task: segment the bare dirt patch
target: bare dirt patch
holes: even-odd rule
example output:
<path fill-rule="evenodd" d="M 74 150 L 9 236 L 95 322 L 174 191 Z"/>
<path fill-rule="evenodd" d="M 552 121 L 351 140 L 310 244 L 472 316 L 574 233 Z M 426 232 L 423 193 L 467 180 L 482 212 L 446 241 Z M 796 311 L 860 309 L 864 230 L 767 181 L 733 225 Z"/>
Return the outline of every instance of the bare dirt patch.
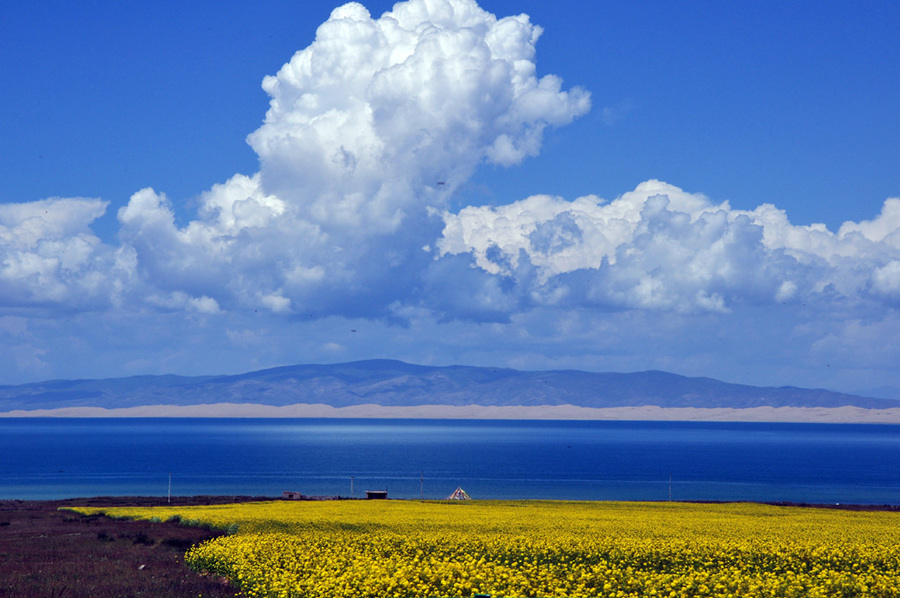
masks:
<path fill-rule="evenodd" d="M 2 500 L 0 507 L 0 597 L 93 598 L 168 597 L 229 597 L 238 595 L 238 590 L 223 580 L 200 575 L 187 568 L 183 561 L 184 552 L 192 545 L 220 535 L 219 531 L 183 526 L 174 522 L 157 523 L 113 519 L 100 516 L 85 516 L 58 508 L 72 506 L 151 506 L 168 504 L 166 497 L 98 497 L 100 498 L 47 501 Z M 250 497 L 173 497 L 172 505 L 215 504 L 251 500 Z"/>

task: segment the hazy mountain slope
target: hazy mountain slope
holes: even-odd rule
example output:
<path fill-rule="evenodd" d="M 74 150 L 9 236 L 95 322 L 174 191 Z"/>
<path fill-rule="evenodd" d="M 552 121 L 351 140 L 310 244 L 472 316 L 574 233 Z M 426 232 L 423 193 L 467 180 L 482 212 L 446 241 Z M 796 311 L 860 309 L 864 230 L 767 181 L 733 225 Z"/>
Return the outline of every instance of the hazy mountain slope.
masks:
<path fill-rule="evenodd" d="M 731 384 L 708 378 L 690 378 L 658 371 L 631 373 L 594 373 L 574 370 L 529 372 L 508 369 L 460 366 L 438 367 L 413 365 L 391 360 L 375 360 L 339 364 L 286 366 L 231 376 L 145 376 L 98 380 L 59 380 L 0 388 L 0 412 L 85 406 L 112 408 L 152 405 L 190 405 L 220 403 L 243 403 L 281 406 L 302 403 L 321 403 L 339 407 L 364 404 L 395 406 L 430 405 L 474 405 L 501 406 L 572 405 L 597 408 L 639 406 L 721 408 L 780 407 L 830 407 L 853 406 L 871 409 L 900 407 L 900 401 L 862 397 L 828 391 L 793 388 L 768 388 Z"/>

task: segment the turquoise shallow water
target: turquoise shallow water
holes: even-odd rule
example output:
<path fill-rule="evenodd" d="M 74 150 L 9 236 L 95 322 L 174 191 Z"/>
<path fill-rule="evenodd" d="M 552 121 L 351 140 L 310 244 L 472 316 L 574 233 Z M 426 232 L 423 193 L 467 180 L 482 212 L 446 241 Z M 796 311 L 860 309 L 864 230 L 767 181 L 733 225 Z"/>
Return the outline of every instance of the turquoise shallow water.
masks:
<path fill-rule="evenodd" d="M 41 499 L 109 495 L 167 495 L 171 473 L 173 495 L 216 494 L 279 495 L 285 490 L 324 495 L 358 496 L 369 490 L 387 490 L 392 498 L 444 498 L 460 485 L 474 498 L 609 500 L 729 500 L 900 504 L 900 425 L 872 425 L 650 422 L 533 422 L 511 421 L 258 419 L 0 419 L 0 498 Z"/>

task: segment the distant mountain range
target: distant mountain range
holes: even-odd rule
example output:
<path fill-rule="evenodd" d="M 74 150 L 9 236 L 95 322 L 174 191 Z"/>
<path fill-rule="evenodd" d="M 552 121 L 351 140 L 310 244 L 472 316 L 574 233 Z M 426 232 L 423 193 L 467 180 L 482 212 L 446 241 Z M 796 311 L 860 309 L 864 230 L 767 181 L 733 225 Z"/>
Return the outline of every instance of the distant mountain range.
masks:
<path fill-rule="evenodd" d="M 858 396 L 818 389 L 759 387 L 727 383 L 709 378 L 686 377 L 659 371 L 631 373 L 594 373 L 574 370 L 520 371 L 511 369 L 462 366 L 441 367 L 414 365 L 392 360 L 371 360 L 340 364 L 283 366 L 239 375 L 186 377 L 173 375 L 128 377 L 96 380 L 59 380 L 13 386 L 0 386 L 0 412 L 57 409 L 79 407 L 121 408 L 160 405 L 187 406 L 222 403 L 279 406 L 302 404 L 325 404 L 336 408 L 360 405 L 403 407 L 431 405 L 454 406 L 571 406 L 601 408 L 654 406 L 663 408 L 740 409 L 763 407 L 836 408 L 850 406 L 865 409 L 900 408 L 899 400 Z"/>

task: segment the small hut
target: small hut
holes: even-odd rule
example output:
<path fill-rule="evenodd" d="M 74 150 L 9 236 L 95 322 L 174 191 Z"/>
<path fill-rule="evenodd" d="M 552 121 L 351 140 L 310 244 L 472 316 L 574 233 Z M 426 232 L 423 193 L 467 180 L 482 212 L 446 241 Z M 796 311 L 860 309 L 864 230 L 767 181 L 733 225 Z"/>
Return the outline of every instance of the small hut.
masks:
<path fill-rule="evenodd" d="M 471 498 L 461 487 L 457 487 L 457 488 L 451 495 L 447 497 L 447 500 L 471 500 Z"/>
<path fill-rule="evenodd" d="M 366 492 L 366 497 L 368 500 L 379 499 L 387 499 L 388 495 L 387 490 L 370 490 Z"/>

